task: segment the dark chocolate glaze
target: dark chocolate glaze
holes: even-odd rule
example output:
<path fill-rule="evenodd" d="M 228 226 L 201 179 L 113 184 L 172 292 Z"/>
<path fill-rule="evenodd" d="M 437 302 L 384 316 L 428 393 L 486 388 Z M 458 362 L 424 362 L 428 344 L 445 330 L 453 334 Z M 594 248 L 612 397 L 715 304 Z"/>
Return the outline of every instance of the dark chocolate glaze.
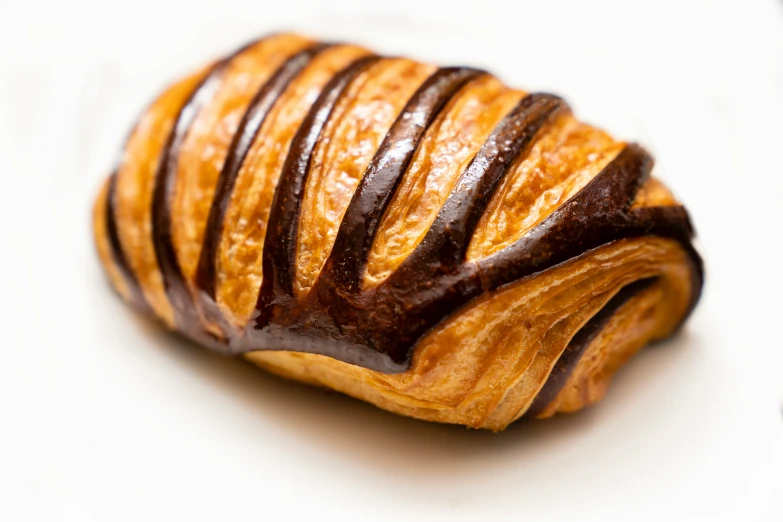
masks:
<path fill-rule="evenodd" d="M 218 249 L 222 234 L 225 215 L 230 202 L 236 180 L 246 157 L 257 135 L 272 108 L 291 82 L 322 52 L 333 44 L 316 44 L 299 52 L 286 60 L 259 90 L 252 100 L 240 123 L 227 152 L 226 159 L 217 184 L 206 227 L 195 280 L 201 312 L 209 322 L 220 324 L 225 332 L 228 328 L 215 302 L 215 280 Z"/>
<path fill-rule="evenodd" d="M 177 115 L 173 128 L 163 149 L 156 175 L 152 201 L 152 237 L 159 268 L 161 272 L 167 296 L 174 312 L 174 319 L 177 327 L 189 334 L 196 329 L 198 321 L 185 278 L 177 259 L 172 237 L 171 205 L 176 185 L 177 165 L 180 149 L 192 124 L 200 111 L 213 97 L 220 85 L 221 80 L 227 68 L 230 57 L 216 63 L 205 75 L 192 92 Z"/>
<path fill-rule="evenodd" d="M 144 296 L 137 278 L 129 264 L 128 260 L 122 247 L 117 228 L 116 213 L 116 187 L 118 174 L 116 170 L 110 177 L 107 191 L 105 213 L 105 223 L 110 250 L 113 261 L 115 265 L 124 279 L 129 292 L 130 304 L 135 308 L 144 313 L 149 313 L 151 310 Z"/>
<path fill-rule="evenodd" d="M 522 99 L 495 129 L 463 173 L 421 243 L 411 254 L 392 278 L 393 282 L 403 284 L 412 277 L 429 280 L 434 276 L 457 271 L 464 261 L 474 231 L 498 185 L 508 172 L 513 162 L 525 153 L 539 131 L 557 115 L 569 108 L 559 97 L 547 94 L 531 94 Z M 421 268 L 436 266 L 434 273 L 423 274 Z"/>
<path fill-rule="evenodd" d="M 536 94 L 525 97 L 497 126 L 461 176 L 422 242 L 389 278 L 377 286 L 358 293 L 344 291 L 327 270 L 319 279 L 306 306 L 308 320 L 297 317 L 297 324 L 286 325 L 297 333 L 305 333 L 298 326 L 309 322 L 326 329 L 331 341 L 354 346 L 364 346 L 383 358 L 383 371 L 403 371 L 409 367 L 413 344 L 429 330 L 457 309 L 482 293 L 476 265 L 463 261 L 473 231 L 495 188 L 513 162 L 525 152 L 538 132 L 566 107 L 557 97 Z M 360 250 L 348 252 L 344 257 L 362 257 Z"/>
<path fill-rule="evenodd" d="M 692 309 L 699 297 L 703 278 L 701 261 L 690 241 L 694 233 L 686 212 L 681 206 L 631 209 L 633 200 L 652 169 L 652 158 L 638 145 L 629 145 L 582 190 L 508 248 L 475 262 L 465 258 L 473 233 L 495 191 L 514 162 L 523 159 L 538 133 L 569 108 L 560 98 L 546 94 L 528 95 L 500 122 L 460 178 L 421 243 L 390 277 L 373 288 L 361 288 L 367 258 L 380 222 L 425 132 L 451 99 L 482 72 L 467 68 L 440 69 L 424 82 L 404 108 L 375 155 L 350 202 L 330 254 L 313 288 L 303 298 L 294 296 L 297 239 L 301 205 L 314 149 L 335 107 L 351 82 L 380 58 L 371 55 L 355 61 L 332 78 L 302 122 L 292 142 L 275 192 L 262 256 L 263 278 L 255 313 L 243 332 L 223 325 L 224 337 L 207 334 L 177 263 L 171 240 L 170 204 L 179 148 L 196 113 L 212 96 L 228 60 L 218 62 L 183 107 L 162 156 L 153 199 L 153 230 L 156 254 L 180 331 L 220 352 L 237 354 L 258 350 L 288 350 L 321 354 L 383 372 L 400 372 L 409 368 L 415 344 L 437 325 L 481 295 L 491 293 L 619 239 L 652 235 L 678 240 L 693 263 Z M 289 82 L 321 50 L 314 46 L 291 59 L 262 87 L 244 117 L 230 149 L 212 205 L 197 275 L 197 285 L 208 301 L 215 299 L 215 256 L 228 203 L 243 160 L 267 113 Z M 558 374 L 568 374 L 581 353 L 576 347 L 566 355 Z M 550 402 L 562 384 L 555 376 L 537 403 Z M 206 320 L 218 319 L 207 313 Z"/>
<path fill-rule="evenodd" d="M 262 315 L 256 321 L 261 322 L 266 320 L 270 306 L 285 303 L 294 307 L 293 287 L 295 278 L 296 250 L 299 220 L 302 200 L 313 153 L 319 138 L 334 108 L 353 79 L 372 65 L 379 61 L 380 57 L 372 55 L 359 58 L 334 76 L 325 87 L 304 119 L 292 141 L 277 185 L 270 212 L 262 259 L 263 267 L 263 277 L 257 308 Z"/>
<path fill-rule="evenodd" d="M 441 68 L 428 78 L 410 99 L 388 132 L 361 180 L 344 215 L 330 255 L 319 278 L 333 278 L 334 284 L 344 292 L 357 293 L 361 285 L 361 280 L 378 226 L 426 131 L 447 104 L 466 84 L 480 76 L 483 72 L 470 68 Z"/>
<path fill-rule="evenodd" d="M 624 287 L 607 302 L 574 336 L 556 362 L 546 381 L 523 416 L 527 419 L 533 418 L 543 412 L 546 407 L 550 404 L 564 387 L 573 371 L 591 343 L 607 325 L 616 312 L 627 302 L 655 282 L 655 277 L 636 281 Z"/>
<path fill-rule="evenodd" d="M 699 299 L 703 281 L 703 265 L 700 257 L 691 244 L 694 231 L 688 215 L 683 206 L 647 207 L 630 209 L 640 187 L 648 178 L 653 166 L 653 158 L 637 144 L 629 144 L 585 187 L 539 224 L 512 245 L 478 262 L 484 288 L 490 291 L 580 255 L 590 250 L 617 240 L 650 235 L 674 239 L 682 245 L 693 265 L 693 281 L 689 314 Z"/>
<path fill-rule="evenodd" d="M 177 166 L 181 147 L 192 125 L 202 108 L 211 101 L 219 88 L 225 73 L 231 61 L 252 47 L 260 44 L 272 36 L 268 36 L 248 43 L 213 65 L 206 73 L 187 98 L 177 115 L 171 132 L 162 150 L 156 175 L 152 203 L 152 237 L 158 264 L 177 327 L 189 336 L 201 342 L 213 345 L 218 341 L 213 334 L 204 330 L 188 285 L 177 259 L 172 238 L 171 202 L 176 188 Z"/>

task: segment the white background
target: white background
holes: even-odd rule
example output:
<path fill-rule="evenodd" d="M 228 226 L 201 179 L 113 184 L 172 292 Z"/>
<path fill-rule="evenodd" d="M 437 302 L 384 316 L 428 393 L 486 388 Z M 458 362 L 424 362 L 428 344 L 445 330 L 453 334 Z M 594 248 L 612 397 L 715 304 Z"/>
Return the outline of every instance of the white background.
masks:
<path fill-rule="evenodd" d="M 783 520 L 783 373 L 781 247 L 783 217 L 783 3 L 772 0 L 724 2 L 599 1 L 545 2 L 345 2 L 336 7 L 313 1 L 110 1 L 0 2 L 0 217 L 3 337 L 0 370 L 0 519 L 5 520 L 350 520 Z M 484 66 L 515 85 L 564 94 L 580 116 L 618 135 L 645 143 L 658 158 L 658 173 L 691 210 L 707 265 L 707 284 L 701 305 L 679 338 L 646 350 L 619 375 L 605 402 L 587 412 L 546 422 L 517 424 L 499 435 L 399 418 L 350 399 L 278 380 L 240 361 L 212 356 L 137 318 L 111 294 L 95 259 L 88 225 L 92 199 L 134 117 L 162 86 L 199 64 L 263 32 L 290 28 L 369 45 L 382 51 L 446 63 Z"/>

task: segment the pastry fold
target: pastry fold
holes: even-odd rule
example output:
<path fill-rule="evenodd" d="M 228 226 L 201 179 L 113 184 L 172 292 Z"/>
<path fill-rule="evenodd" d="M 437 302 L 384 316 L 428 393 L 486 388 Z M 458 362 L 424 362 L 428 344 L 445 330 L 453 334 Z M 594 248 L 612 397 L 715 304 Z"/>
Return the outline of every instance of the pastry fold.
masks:
<path fill-rule="evenodd" d="M 541 418 L 581 409 L 601 399 L 614 373 L 641 347 L 676 331 L 697 303 L 702 285 L 702 263 L 691 243 L 693 231 L 686 211 L 652 174 L 653 160 L 641 146 L 616 141 L 606 133 L 577 120 L 560 97 L 510 89 L 489 73 L 468 67 L 438 67 L 405 58 L 380 56 L 355 45 L 318 42 L 296 34 L 278 34 L 255 41 L 172 85 L 144 111 L 130 135 L 114 173 L 105 182 L 94 207 L 94 230 L 99 256 L 114 289 L 129 304 L 202 345 L 225 354 L 239 355 L 279 375 L 346 393 L 399 414 L 499 431 L 521 416 Z"/>

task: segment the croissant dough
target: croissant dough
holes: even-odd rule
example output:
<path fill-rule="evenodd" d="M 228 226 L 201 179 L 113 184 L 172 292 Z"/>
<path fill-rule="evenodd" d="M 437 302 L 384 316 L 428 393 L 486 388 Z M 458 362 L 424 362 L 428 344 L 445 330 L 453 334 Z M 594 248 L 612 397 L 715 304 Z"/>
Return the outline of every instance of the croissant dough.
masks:
<path fill-rule="evenodd" d="M 100 192 L 94 208 L 94 231 L 99 257 L 116 292 L 134 307 L 211 349 L 237 355 L 284 377 L 340 391 L 399 414 L 499 431 L 521 416 L 544 418 L 559 412 L 573 412 L 601 400 L 614 373 L 642 346 L 673 334 L 696 304 L 702 285 L 702 262 L 690 242 L 693 232 L 686 212 L 662 183 L 651 176 L 652 158 L 639 146 L 622 142 L 576 119 L 561 98 L 511 89 L 486 72 L 464 67 L 442 68 L 404 58 L 384 58 L 354 45 L 320 43 L 299 35 L 279 34 L 253 42 L 171 86 L 147 108 L 130 134 L 119 164 Z"/>

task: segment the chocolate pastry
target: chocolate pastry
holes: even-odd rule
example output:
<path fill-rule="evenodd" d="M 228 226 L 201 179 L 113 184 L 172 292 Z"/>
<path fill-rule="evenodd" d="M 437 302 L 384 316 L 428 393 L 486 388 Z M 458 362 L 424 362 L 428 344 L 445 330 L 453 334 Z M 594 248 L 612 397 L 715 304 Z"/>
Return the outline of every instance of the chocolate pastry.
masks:
<path fill-rule="evenodd" d="M 467 67 L 438 67 L 404 58 L 379 56 L 355 45 L 317 42 L 292 33 L 261 38 L 171 86 L 145 110 L 128 139 L 120 162 L 101 190 L 93 215 L 98 253 L 114 288 L 131 306 L 214 351 L 243 357 L 284 377 L 334 389 L 394 412 L 423 419 L 500 430 L 522 416 L 540 418 L 577 410 L 601 400 L 614 373 L 642 346 L 674 333 L 697 303 L 702 285 L 702 262 L 691 244 L 693 232 L 687 213 L 663 184 L 651 175 L 653 159 L 639 145 L 623 143 L 574 118 L 567 104 L 555 95 L 511 90 L 487 72 Z"/>

